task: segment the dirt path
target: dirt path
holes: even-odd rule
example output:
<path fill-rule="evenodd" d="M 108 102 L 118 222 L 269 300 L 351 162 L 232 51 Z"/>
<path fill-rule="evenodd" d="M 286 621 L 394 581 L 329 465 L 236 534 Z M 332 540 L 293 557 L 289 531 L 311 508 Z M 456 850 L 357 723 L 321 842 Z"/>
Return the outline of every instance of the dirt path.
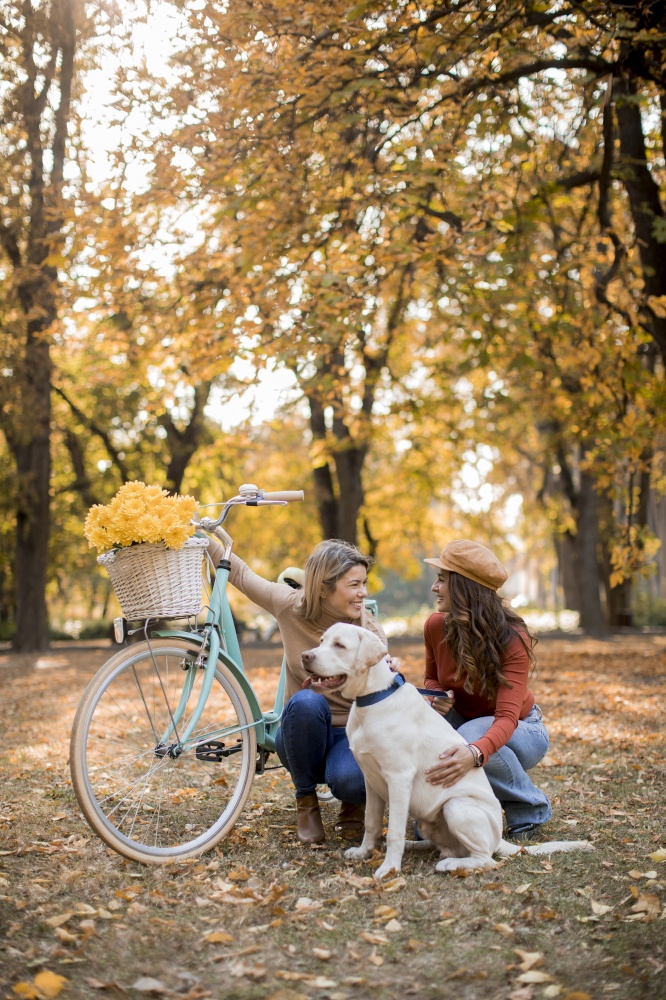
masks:
<path fill-rule="evenodd" d="M 111 652 L 103 648 L 59 648 L 42 657 L 0 655 L 0 933 L 0 995 L 13 998 L 129 996 L 294 1000 L 301 998 L 440 997 L 528 1000 L 544 998 L 666 998 L 666 862 L 648 857 L 666 844 L 666 742 L 663 707 L 666 696 L 666 637 L 608 642 L 543 641 L 538 647 L 542 665 L 533 685 L 551 733 L 551 751 L 533 775 L 554 801 L 551 838 L 592 838 L 595 854 L 511 859 L 495 870 L 462 878 L 435 874 L 431 855 L 407 855 L 402 878 L 376 885 L 371 865 L 348 864 L 333 833 L 334 807 L 323 807 L 331 837 L 322 849 L 302 849 L 294 839 L 291 783 L 282 770 L 256 778 L 251 800 L 235 830 L 216 852 L 168 869 L 142 867 L 114 855 L 92 835 L 80 815 L 72 793 L 67 765 L 69 728 L 83 687 Z M 245 648 L 246 665 L 263 703 L 269 705 L 277 678 L 278 650 Z M 409 679 L 420 681 L 421 659 L 418 645 L 391 643 Z"/>

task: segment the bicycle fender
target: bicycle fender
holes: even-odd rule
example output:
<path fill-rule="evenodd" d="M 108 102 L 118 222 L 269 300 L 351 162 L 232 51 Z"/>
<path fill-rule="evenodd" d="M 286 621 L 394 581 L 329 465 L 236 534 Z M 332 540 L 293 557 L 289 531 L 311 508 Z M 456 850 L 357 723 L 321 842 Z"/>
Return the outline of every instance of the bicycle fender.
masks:
<path fill-rule="evenodd" d="M 253 720 L 256 724 L 255 728 L 257 741 L 260 746 L 264 744 L 266 735 L 265 728 L 264 716 L 253 688 L 245 674 L 235 661 L 225 652 L 225 651 L 220 650 L 218 654 L 218 660 L 222 661 L 232 674 L 242 689 L 246 697 L 252 713 Z M 158 630 L 151 632 L 151 636 L 168 639 L 175 638 L 180 638 L 199 645 L 203 644 L 203 637 L 194 633 L 168 630 Z"/>

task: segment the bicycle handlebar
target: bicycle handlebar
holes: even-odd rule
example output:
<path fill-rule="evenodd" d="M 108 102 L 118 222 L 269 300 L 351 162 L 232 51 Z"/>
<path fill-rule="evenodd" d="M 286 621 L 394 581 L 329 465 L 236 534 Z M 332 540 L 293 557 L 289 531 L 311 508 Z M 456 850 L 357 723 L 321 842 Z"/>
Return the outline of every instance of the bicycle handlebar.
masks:
<path fill-rule="evenodd" d="M 289 502 L 304 501 L 304 490 L 299 490 L 297 491 L 282 491 L 272 492 L 260 491 L 261 496 L 258 502 L 265 501 L 282 501 Z"/>
<path fill-rule="evenodd" d="M 222 511 L 218 518 L 214 519 L 209 517 L 193 518 L 192 523 L 211 533 L 224 522 L 232 506 L 239 505 L 254 506 L 283 505 L 289 502 L 302 501 L 305 493 L 301 490 L 295 491 L 287 491 L 265 492 L 252 484 L 245 484 L 239 488 L 238 495 L 225 503 Z"/>

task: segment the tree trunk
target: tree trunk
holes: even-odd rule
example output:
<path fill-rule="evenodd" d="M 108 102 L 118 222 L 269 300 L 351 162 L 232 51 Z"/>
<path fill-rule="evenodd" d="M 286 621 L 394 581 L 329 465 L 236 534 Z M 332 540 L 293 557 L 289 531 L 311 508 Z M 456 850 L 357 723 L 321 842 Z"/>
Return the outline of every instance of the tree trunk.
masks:
<path fill-rule="evenodd" d="M 321 453 L 315 460 L 312 471 L 316 504 L 323 538 L 326 539 L 339 537 L 338 504 L 336 497 L 332 473 L 329 463 L 326 442 L 327 437 L 324 410 L 320 400 L 314 396 L 307 396 L 310 410 L 310 426 L 315 449 L 319 449 Z"/>
<path fill-rule="evenodd" d="M 589 636 L 597 638 L 606 638 L 608 634 L 600 597 L 600 578 L 598 558 L 598 498 L 595 490 L 593 478 L 586 472 L 581 472 L 577 506 L 577 531 L 576 566 L 580 589 L 580 626 Z"/>
<path fill-rule="evenodd" d="M 339 498 L 338 502 L 339 514 L 338 524 L 339 530 L 339 537 L 353 545 L 357 545 L 358 533 L 358 521 L 360 512 L 364 499 L 364 493 L 362 483 L 362 468 L 368 449 L 361 447 L 354 447 L 350 444 L 334 453 L 334 458 L 339 487 Z"/>
<path fill-rule="evenodd" d="M 568 532 L 554 536 L 554 544 L 557 557 L 559 582 L 562 588 L 564 600 L 564 607 L 569 610 L 580 611 L 581 601 L 579 579 L 577 573 L 577 537 Z"/>
<path fill-rule="evenodd" d="M 666 246 L 655 238 L 655 220 L 664 216 L 659 194 L 659 189 L 648 166 L 640 107 L 635 88 L 628 80 L 622 78 L 615 81 L 613 90 L 620 142 L 620 158 L 618 170 L 628 195 L 640 257 L 648 306 L 650 297 L 666 295 Z M 663 360 L 666 365 L 666 319 L 650 309 L 650 328 Z"/>
<path fill-rule="evenodd" d="M 205 428 L 204 417 L 204 409 L 209 397 L 212 382 L 208 381 L 194 387 L 194 402 L 188 423 L 183 429 L 177 427 L 168 413 L 159 421 L 167 433 L 167 440 L 170 452 L 170 457 L 166 474 L 165 487 L 175 495 L 181 491 L 183 479 L 188 465 L 200 445 Z"/>
<path fill-rule="evenodd" d="M 24 320 L 25 340 L 18 352 L 18 374 L 21 393 L 19 413 L 6 436 L 16 461 L 17 481 L 16 540 L 16 632 L 12 646 L 19 651 L 38 651 L 48 648 L 48 623 L 46 597 L 50 519 L 50 442 L 52 367 L 50 355 L 50 329 L 56 317 L 57 269 L 51 257 L 62 249 L 62 191 L 66 146 L 70 116 L 76 34 L 72 0 L 60 0 L 52 5 L 45 32 L 41 13 L 26 5 L 21 35 L 22 59 L 29 79 L 16 88 L 17 109 L 25 135 L 27 210 L 20 224 L 25 231 L 25 252 L 8 227 L 3 227 L 3 244 L 15 272 L 17 294 Z M 48 102 L 56 96 L 60 99 L 53 113 L 54 128 L 50 149 L 44 145 L 43 118 L 51 115 Z M 47 71 L 38 71 L 35 56 L 43 57 L 45 49 L 51 56 Z M 57 84 L 51 74 L 58 73 Z"/>
<path fill-rule="evenodd" d="M 15 579 L 16 587 L 16 630 L 12 647 L 18 651 L 46 650 L 49 644 L 46 593 L 50 523 L 50 425 L 51 411 L 50 398 L 51 366 L 48 344 L 44 341 L 36 342 L 33 336 L 26 352 L 27 370 L 23 388 L 23 402 L 30 414 L 30 431 L 14 448 L 17 471 L 18 493 L 16 517 Z"/>

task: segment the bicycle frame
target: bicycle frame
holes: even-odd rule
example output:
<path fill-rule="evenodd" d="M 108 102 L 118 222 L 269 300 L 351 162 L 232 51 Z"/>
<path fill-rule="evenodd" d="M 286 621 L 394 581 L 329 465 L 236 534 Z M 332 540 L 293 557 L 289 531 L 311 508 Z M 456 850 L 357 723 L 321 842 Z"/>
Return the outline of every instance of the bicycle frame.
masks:
<path fill-rule="evenodd" d="M 219 567 L 216 574 L 205 623 L 200 631 L 156 630 L 150 634 L 160 638 L 180 638 L 200 644 L 201 648 L 195 662 L 188 667 L 181 696 L 170 723 L 159 743 L 166 746 L 174 734 L 177 742 L 169 748 L 173 756 L 218 739 L 227 738 L 243 730 L 239 727 L 206 732 L 206 739 L 189 740 L 199 722 L 212 686 L 218 660 L 222 660 L 242 687 L 252 711 L 253 721 L 246 728 L 255 728 L 258 746 L 265 752 L 275 752 L 275 737 L 284 705 L 286 665 L 284 658 L 273 709 L 267 712 L 262 711 L 253 688 L 245 673 L 239 644 L 226 592 L 229 568 Z M 204 668 L 204 679 L 197 703 L 185 729 L 178 733 L 178 726 L 184 714 L 194 681 L 195 672 Z"/>

